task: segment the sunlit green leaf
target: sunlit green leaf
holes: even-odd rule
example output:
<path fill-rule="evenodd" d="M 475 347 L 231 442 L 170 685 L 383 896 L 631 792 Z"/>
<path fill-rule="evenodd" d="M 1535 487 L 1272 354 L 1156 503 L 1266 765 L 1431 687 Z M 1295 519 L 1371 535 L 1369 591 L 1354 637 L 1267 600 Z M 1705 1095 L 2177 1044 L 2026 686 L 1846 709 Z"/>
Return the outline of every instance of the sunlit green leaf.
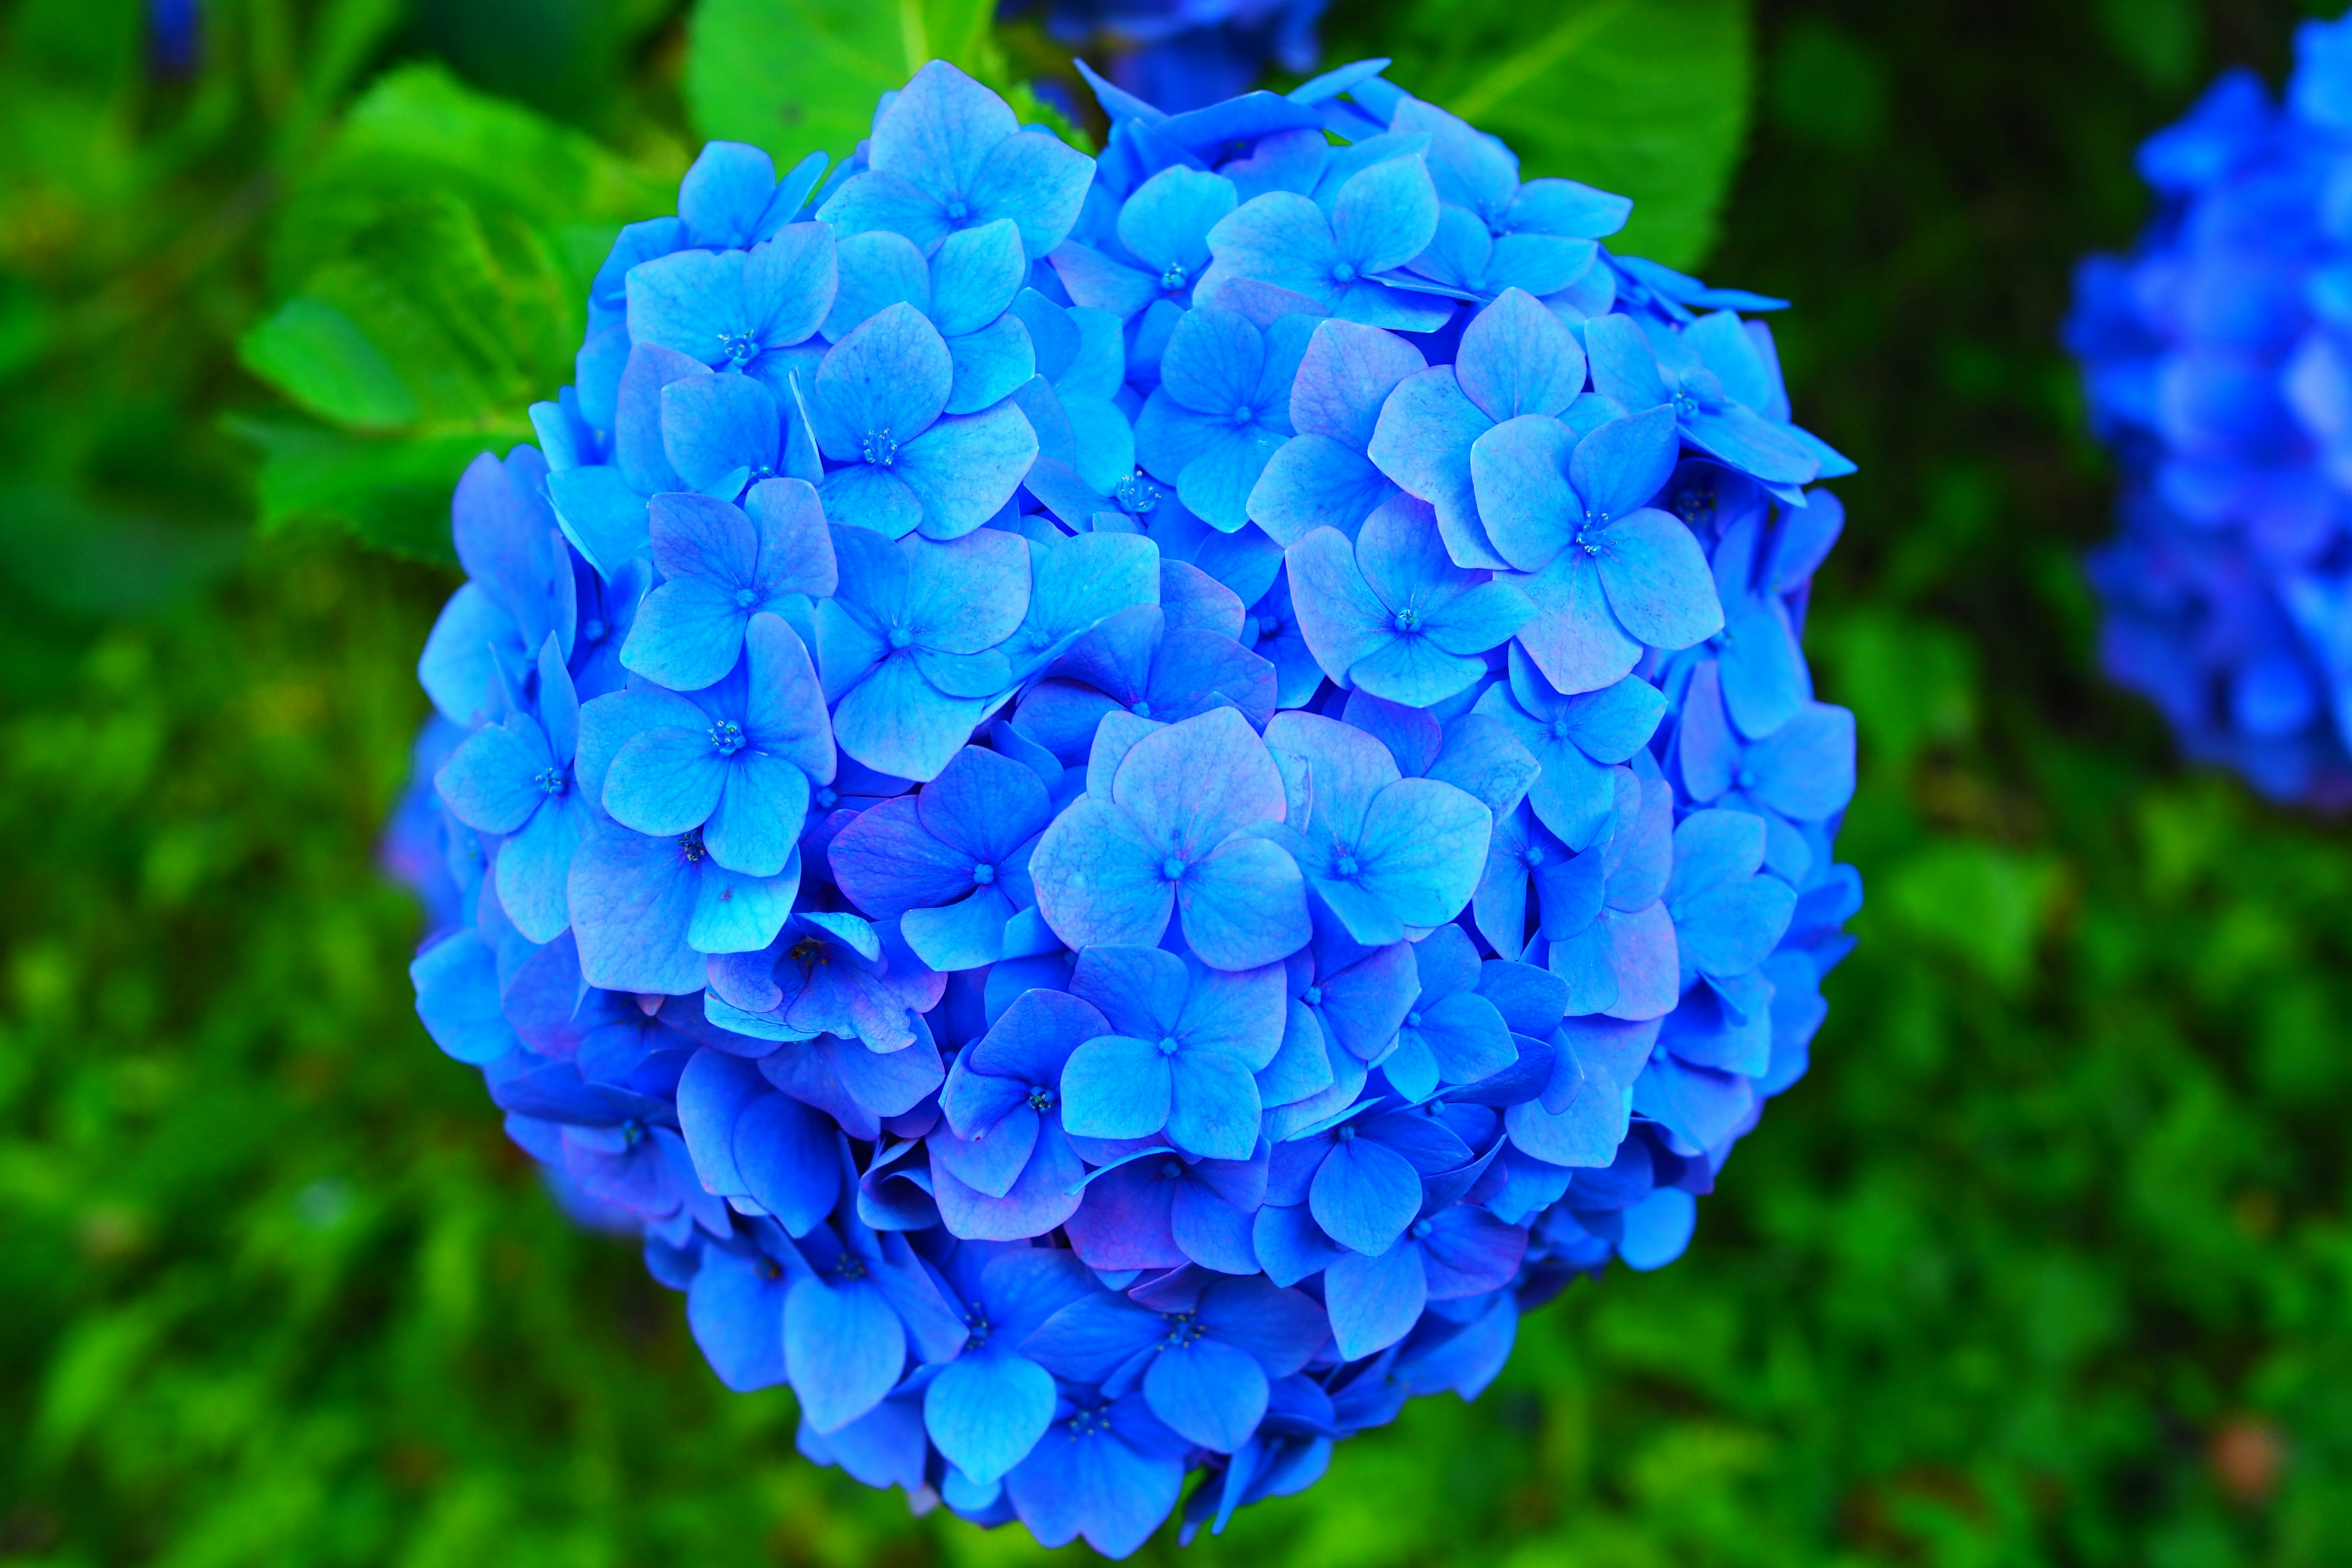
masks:
<path fill-rule="evenodd" d="M 1714 241 L 1716 217 L 1739 161 L 1750 108 L 1750 36 L 1746 0 L 1569 0 L 1536 6 L 1520 0 L 1412 0 L 1386 16 L 1386 26 L 1347 41 L 1396 59 L 1388 76 L 1408 90 L 1460 114 L 1508 142 L 1521 156 L 1523 177 L 1565 175 L 1634 198 L 1635 216 L 1613 247 L 1679 268 L 1698 266 Z"/>
<path fill-rule="evenodd" d="M 369 92 L 289 201 L 271 241 L 272 275 L 289 298 L 240 341 L 242 363 L 317 421 L 247 419 L 235 426 L 260 447 L 262 525 L 321 522 L 342 526 L 396 553 L 446 560 L 447 492 L 474 454 L 529 438 L 526 410 L 572 379 L 589 280 L 621 222 L 667 209 L 674 171 L 646 171 L 530 110 L 468 90 L 435 68 L 395 71 Z"/>
<path fill-rule="evenodd" d="M 986 0 L 699 0 L 690 25 L 685 81 L 688 104 L 698 130 L 708 138 L 752 142 L 786 164 L 816 149 L 844 159 L 868 132 L 880 94 L 898 88 L 928 58 L 943 58 L 984 79 L 996 75 Z"/>

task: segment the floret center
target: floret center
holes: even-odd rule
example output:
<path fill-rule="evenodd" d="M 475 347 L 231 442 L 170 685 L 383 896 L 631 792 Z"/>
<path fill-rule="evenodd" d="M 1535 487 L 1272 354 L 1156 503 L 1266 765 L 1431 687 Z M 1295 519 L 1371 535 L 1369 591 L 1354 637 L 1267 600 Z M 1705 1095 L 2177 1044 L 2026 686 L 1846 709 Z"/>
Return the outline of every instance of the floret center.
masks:
<path fill-rule="evenodd" d="M 759 346 L 752 333 L 749 331 L 719 334 L 723 353 L 729 361 L 739 367 L 747 363 L 758 355 Z"/>
<path fill-rule="evenodd" d="M 995 882 L 997 875 L 996 868 L 990 863 L 979 863 L 972 868 L 971 878 L 976 886 L 989 886 Z"/>
<path fill-rule="evenodd" d="M 721 720 L 709 728 L 709 734 L 713 747 L 722 756 L 731 756 L 741 750 L 747 742 L 740 724 L 731 720 Z"/>
<path fill-rule="evenodd" d="M 887 468 L 893 466 L 901 445 L 887 426 L 866 432 L 861 440 L 861 456 L 866 463 Z"/>
<path fill-rule="evenodd" d="M 551 766 L 542 770 L 534 776 L 533 782 L 545 795 L 551 797 L 562 795 L 567 785 L 562 770 Z"/>
<path fill-rule="evenodd" d="M 1166 291 L 1174 292 L 1181 290 L 1189 281 L 1188 270 L 1181 261 L 1171 261 L 1165 268 L 1160 279 L 1161 288 Z"/>
<path fill-rule="evenodd" d="M 1132 474 L 1119 479 L 1113 488 L 1112 496 L 1121 509 L 1135 516 L 1148 515 L 1155 509 L 1163 493 L 1139 468 Z"/>
<path fill-rule="evenodd" d="M 1162 1036 L 1157 1043 L 1158 1050 L 1164 1056 L 1173 1056 L 1181 1047 L 1180 1042 L 1172 1036 Z"/>

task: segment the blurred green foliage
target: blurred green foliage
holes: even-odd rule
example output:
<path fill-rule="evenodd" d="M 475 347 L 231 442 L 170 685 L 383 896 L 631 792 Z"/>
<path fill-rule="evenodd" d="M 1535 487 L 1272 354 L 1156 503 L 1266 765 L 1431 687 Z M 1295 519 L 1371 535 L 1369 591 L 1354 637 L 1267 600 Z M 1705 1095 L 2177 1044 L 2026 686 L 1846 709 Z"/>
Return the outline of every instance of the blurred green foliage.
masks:
<path fill-rule="evenodd" d="M 993 1564 L 1036 1557 L 1023 1537 L 925 1519 L 793 1456 L 790 1395 L 725 1395 L 629 1248 L 570 1228 L 502 1138 L 474 1074 L 437 1056 L 413 1022 L 404 966 L 416 916 L 371 869 L 372 845 L 422 708 L 411 664 L 448 576 L 297 527 L 362 494 L 421 531 L 441 506 L 431 444 L 514 439 L 520 401 L 560 380 L 599 226 L 654 207 L 689 145 L 684 28 L 649 5 L 586 5 L 539 51 L 479 44 L 521 16 L 365 0 L 209 0 L 205 65 L 185 81 L 151 77 L 133 0 L 18 0 L 0 6 L 0 1563 L 14 1564 Z M 1861 715 L 1864 779 L 1842 846 L 1873 889 L 1809 1077 L 1741 1147 L 1682 1263 L 1580 1286 L 1527 1322 L 1512 1368 L 1478 1405 L 1433 1400 L 1342 1449 L 1320 1488 L 1253 1510 L 1183 1561 L 1359 1565 L 2330 1564 L 2352 1560 L 2352 1250 L 2343 1124 L 2352 1099 L 2352 844 L 2173 764 L 2155 719 L 2095 680 L 2076 552 L 2106 530 L 2107 494 L 2052 336 L 2075 254 L 2125 240 L 2143 213 L 2127 152 L 2226 59 L 2280 71 L 2291 12 L 2256 0 L 2044 5 L 2031 0 L 1769 0 L 1754 18 L 1758 120 L 1707 274 L 1800 302 L 1776 327 L 1805 418 L 1864 463 L 1809 634 L 1824 692 Z M 1491 73 L 1563 36 L 1489 0 L 1340 0 L 1334 52 L 1394 37 L 1402 80 L 1460 82 L 1539 165 L 1608 182 L 1564 98 Z M 1718 11 L 1711 0 L 1625 0 L 1545 13 L 1593 29 L 1549 59 L 1596 95 L 1646 27 Z M 1738 132 L 1747 89 L 1696 63 L 1676 114 Z M 343 484 L 357 451 L 382 458 L 399 483 Z"/>

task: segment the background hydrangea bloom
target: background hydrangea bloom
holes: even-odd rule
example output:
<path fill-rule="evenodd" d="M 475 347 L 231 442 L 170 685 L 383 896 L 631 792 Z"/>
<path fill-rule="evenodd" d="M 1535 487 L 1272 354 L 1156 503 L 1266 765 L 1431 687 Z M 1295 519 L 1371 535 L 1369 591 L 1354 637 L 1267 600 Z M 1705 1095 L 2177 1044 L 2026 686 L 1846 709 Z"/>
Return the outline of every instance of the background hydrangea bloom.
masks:
<path fill-rule="evenodd" d="M 2108 674 L 2158 704 L 2189 758 L 2231 765 L 2268 795 L 2336 807 L 2352 800 L 2352 596 L 2344 519 L 2352 470 L 2352 300 L 2344 288 L 2347 235 L 2338 193 L 2352 149 L 2352 22 L 2302 24 L 2294 74 L 2281 105 L 2248 70 L 2223 76 L 2182 121 L 2153 136 L 2140 148 L 2139 169 L 2158 199 L 2158 214 L 2130 257 L 2094 256 L 2081 263 L 2065 341 L 2081 363 L 2095 429 L 2122 470 L 2121 533 L 2090 561 L 2090 576 L 2106 612 L 2100 653 Z"/>
<path fill-rule="evenodd" d="M 1048 35 L 1068 46 L 1100 46 L 1109 50 L 1111 73 L 1122 87 L 1155 103 L 1183 110 L 1207 106 L 1247 89 L 1272 64 L 1297 73 L 1310 69 L 1318 55 L 1315 30 L 1328 0 L 1003 0 L 998 10 L 1009 18 L 1042 10 Z"/>
<path fill-rule="evenodd" d="M 1671 1262 L 1731 1146 L 1801 1071 L 1860 883 L 1831 853 L 1853 779 L 1852 719 L 1815 699 L 1799 641 L 1808 584 L 1843 516 L 1813 482 L 1843 461 L 1790 422 L 1757 301 L 1607 251 L 1626 204 L 1564 181 L 1525 183 L 1500 145 L 1361 68 L 1171 115 L 1103 83 L 1110 142 L 1088 162 L 938 62 L 888 100 L 845 177 L 717 143 L 686 177 L 677 218 L 632 226 L 597 280 L 578 384 L 534 412 L 542 444 L 469 468 L 452 510 L 467 573 L 420 661 L 436 788 L 403 805 L 404 858 L 434 853 L 436 928 L 412 966 L 420 1017 L 449 1056 L 480 1068 L 512 1136 L 589 1203 L 634 1222 L 723 1383 L 796 1389 L 804 1454 L 976 1520 L 1129 1552 L 1172 1510 L 1195 1469 L 1187 1528 L 1313 1479 L 1335 1439 L 1391 1419 L 1411 1393 L 1479 1391 L 1507 1358 L 1517 1317 L 1579 1273 Z"/>

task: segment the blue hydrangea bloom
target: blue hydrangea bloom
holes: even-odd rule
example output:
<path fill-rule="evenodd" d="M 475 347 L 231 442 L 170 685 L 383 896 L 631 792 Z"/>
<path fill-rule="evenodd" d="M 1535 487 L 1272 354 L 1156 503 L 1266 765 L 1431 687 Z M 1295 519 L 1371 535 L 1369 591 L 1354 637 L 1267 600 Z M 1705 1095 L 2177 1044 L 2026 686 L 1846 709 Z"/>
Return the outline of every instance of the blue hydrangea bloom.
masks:
<path fill-rule="evenodd" d="M 2297 33 L 2297 62 L 2282 104 L 2247 70 L 2225 74 L 2183 120 L 2142 144 L 2138 168 L 2158 198 L 2158 214 L 2129 257 L 2093 256 L 2079 266 L 2065 341 L 2081 365 L 2095 431 L 2115 456 L 2121 479 L 2120 531 L 2088 564 L 2105 614 L 2100 656 L 2109 676 L 2156 703 L 2189 758 L 2232 767 L 2270 797 L 2333 808 L 2352 801 L 2352 574 L 2347 570 L 2343 524 L 2352 484 L 2352 299 L 2346 267 L 2352 247 L 2338 194 L 2352 150 L 2352 22 L 2305 22 Z"/>
<path fill-rule="evenodd" d="M 1315 29 L 1328 0 L 1002 0 L 998 11 L 1008 19 L 1043 10 L 1048 36 L 1068 46 L 1107 48 L 1112 75 L 1125 89 L 1152 102 L 1183 111 L 1213 105 L 1253 86 L 1271 65 L 1298 73 L 1311 68 L 1319 53 Z"/>
<path fill-rule="evenodd" d="M 685 176 L 677 214 L 625 229 L 593 286 L 576 384 L 532 410 L 539 444 L 477 460 L 457 488 L 452 531 L 467 577 L 428 637 L 418 672 L 433 707 L 384 853 L 432 916 L 410 971 L 426 1034 L 470 1068 L 572 1213 L 635 1230 L 722 1384 L 795 1389 L 803 1455 L 974 1521 L 1129 1553 L 1181 1508 L 1183 1533 L 1313 1483 L 1338 1442 L 1441 1390 L 1475 1397 L 1507 1359 L 1520 1314 L 1582 1274 L 1671 1263 L 1735 1142 L 1802 1072 L 1861 887 L 1832 848 L 1854 783 L 1852 716 L 1817 700 L 1801 648 L 1811 577 L 1839 533 L 1835 453 L 1791 423 L 1758 300 L 1610 252 L 1628 204 L 1566 180 L 1522 182 L 1507 149 L 1386 82 L 1370 61 L 1307 84 L 1164 111 L 1101 82 L 1113 130 L 1099 159 L 1075 154 L 945 64 L 918 72 L 845 171 L 714 143 Z"/>

